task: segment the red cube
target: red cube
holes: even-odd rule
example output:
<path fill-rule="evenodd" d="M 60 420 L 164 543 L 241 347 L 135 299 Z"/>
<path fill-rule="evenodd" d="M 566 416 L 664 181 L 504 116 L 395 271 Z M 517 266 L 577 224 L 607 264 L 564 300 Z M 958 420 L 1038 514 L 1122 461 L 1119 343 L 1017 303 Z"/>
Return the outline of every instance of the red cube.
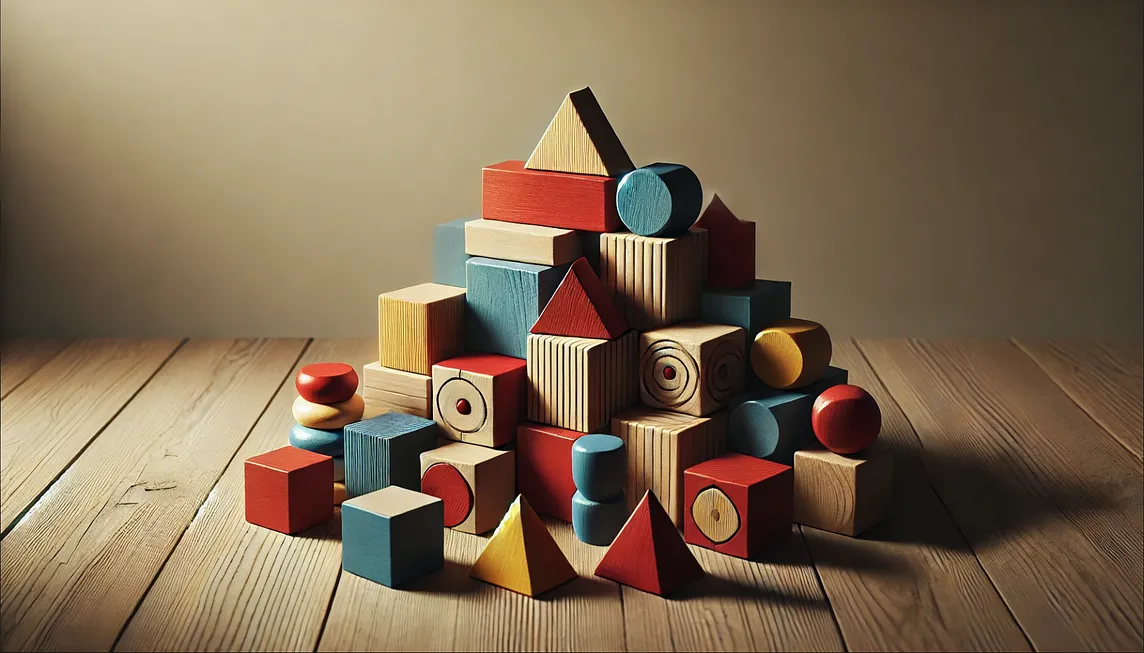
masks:
<path fill-rule="evenodd" d="M 246 520 L 250 523 L 287 534 L 297 533 L 329 520 L 333 516 L 334 496 L 334 466 L 333 457 L 287 446 L 245 460 L 245 494 Z"/>
<path fill-rule="evenodd" d="M 684 537 L 686 542 L 741 558 L 750 558 L 767 546 L 785 539 L 791 532 L 793 521 L 793 470 L 790 466 L 736 453 L 729 453 L 688 468 L 684 473 Z"/>
<path fill-rule="evenodd" d="M 517 428 L 516 456 L 517 466 L 517 492 L 522 495 L 537 512 L 568 522 L 572 521 L 572 498 L 577 489 L 572 476 L 572 448 L 575 441 L 585 433 L 557 427 L 526 422 Z"/>

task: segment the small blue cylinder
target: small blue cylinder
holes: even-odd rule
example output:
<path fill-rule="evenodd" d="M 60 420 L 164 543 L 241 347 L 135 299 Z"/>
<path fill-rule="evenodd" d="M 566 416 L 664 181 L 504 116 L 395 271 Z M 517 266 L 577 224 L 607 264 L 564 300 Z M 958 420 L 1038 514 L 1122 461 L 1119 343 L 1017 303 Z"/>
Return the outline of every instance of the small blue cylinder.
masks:
<path fill-rule="evenodd" d="M 700 181 L 693 171 L 683 165 L 667 163 L 655 163 L 630 172 L 620 179 L 616 193 L 617 211 L 623 224 L 635 234 L 653 237 L 675 237 L 685 235 L 698 218 L 702 203 L 702 189 Z"/>
<path fill-rule="evenodd" d="M 338 457 L 344 454 L 344 438 L 343 429 L 326 430 L 310 428 L 296 423 L 291 429 L 289 436 L 289 444 L 294 447 L 326 455 Z"/>
<path fill-rule="evenodd" d="M 608 502 L 596 502 L 586 498 L 578 491 L 573 495 L 572 506 L 573 525 L 576 536 L 585 543 L 598 546 L 606 546 L 610 545 L 629 517 L 626 495 L 622 493 Z"/>
<path fill-rule="evenodd" d="M 576 439 L 572 448 L 572 472 L 574 484 L 582 495 L 591 501 L 604 502 L 609 501 L 622 492 L 626 473 L 626 459 L 624 441 L 618 437 L 604 434 L 589 434 Z"/>

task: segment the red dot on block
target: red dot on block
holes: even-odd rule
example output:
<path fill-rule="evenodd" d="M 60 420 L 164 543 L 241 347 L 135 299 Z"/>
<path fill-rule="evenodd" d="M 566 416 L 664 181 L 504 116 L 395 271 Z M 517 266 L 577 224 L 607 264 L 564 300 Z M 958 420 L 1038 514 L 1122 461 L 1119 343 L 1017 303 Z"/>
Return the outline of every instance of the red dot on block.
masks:
<path fill-rule="evenodd" d="M 359 378 L 354 368 L 346 363 L 331 362 L 310 364 L 302 367 L 296 375 L 296 388 L 300 396 L 308 402 L 323 404 L 333 404 L 349 400 L 357 390 Z"/>
<path fill-rule="evenodd" d="M 421 491 L 426 494 L 440 498 L 444 505 L 444 526 L 451 528 L 460 524 L 465 521 L 472 509 L 473 499 L 471 490 L 466 480 L 456 468 L 446 463 L 436 463 L 427 469 L 421 480 Z"/>
<path fill-rule="evenodd" d="M 837 385 L 829 388 L 820 394 L 812 408 L 812 427 L 818 440 L 830 451 L 840 454 L 850 454 L 858 452 L 872 444 L 879 434 L 881 426 L 881 414 L 876 400 L 864 389 L 851 385 Z"/>
<path fill-rule="evenodd" d="M 472 409 L 471 405 L 469 401 L 461 397 L 456 403 L 456 409 L 459 414 L 464 415 L 469 415 Z"/>
<path fill-rule="evenodd" d="M 663 377 L 668 380 L 673 380 L 676 376 L 676 370 L 670 366 L 665 366 L 662 371 Z"/>

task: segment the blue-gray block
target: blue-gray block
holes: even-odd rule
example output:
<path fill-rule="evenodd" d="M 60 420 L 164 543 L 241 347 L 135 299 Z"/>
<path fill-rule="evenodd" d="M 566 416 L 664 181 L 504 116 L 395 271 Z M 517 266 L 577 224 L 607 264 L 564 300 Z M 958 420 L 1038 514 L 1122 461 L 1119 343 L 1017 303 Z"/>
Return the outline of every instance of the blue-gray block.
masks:
<path fill-rule="evenodd" d="M 344 452 L 344 436 L 342 428 L 328 430 L 311 428 L 295 423 L 292 427 L 287 441 L 293 447 L 335 457 L 342 456 Z"/>
<path fill-rule="evenodd" d="M 548 266 L 478 257 L 474 257 L 467 262 L 466 323 L 466 353 L 493 353 L 522 359 L 526 358 L 528 333 L 568 270 L 569 264 Z"/>
<path fill-rule="evenodd" d="M 465 287 L 466 281 L 466 271 L 465 266 L 470 257 L 465 251 L 465 223 L 479 219 L 478 216 L 462 218 L 435 226 L 433 237 L 433 279 L 435 283 L 459 287 Z"/>
<path fill-rule="evenodd" d="M 370 419 L 349 424 L 345 428 L 345 465 L 347 497 L 360 496 L 394 485 L 411 490 L 420 490 L 420 453 L 436 448 L 438 426 L 434 421 L 403 413 L 389 412 Z"/>
<path fill-rule="evenodd" d="M 626 455 L 624 441 L 620 438 L 612 435 L 598 434 L 590 434 L 579 437 L 572 446 L 572 474 L 575 487 L 586 499 L 597 502 L 609 502 L 622 492 L 626 475 Z"/>
<path fill-rule="evenodd" d="M 344 484 L 345 478 L 345 473 L 344 456 L 333 457 L 334 467 L 334 483 L 340 482 Z"/>
<path fill-rule="evenodd" d="M 848 384 L 848 371 L 834 366 L 828 366 L 822 377 L 809 385 L 798 389 L 798 392 L 817 396 L 826 389 L 835 385 Z M 768 387 L 754 375 L 753 368 L 748 374 L 747 390 L 760 396 L 780 394 L 790 390 L 775 389 Z"/>
<path fill-rule="evenodd" d="M 572 514 L 574 531 L 578 539 L 588 544 L 599 546 L 609 546 L 623 527 L 629 516 L 626 495 L 622 492 L 611 500 L 606 502 L 595 502 L 586 497 L 578 490 L 572 497 Z"/>
<path fill-rule="evenodd" d="M 737 326 L 745 329 L 746 345 L 748 349 L 755 336 L 763 329 L 781 320 L 791 318 L 791 281 L 756 280 L 752 287 L 741 289 L 717 290 L 706 290 L 702 292 L 700 314 L 703 321 L 715 324 L 724 324 Z"/>
<path fill-rule="evenodd" d="M 345 571 L 392 588 L 443 568 L 444 511 L 443 502 L 438 498 L 395 486 L 346 500 L 341 507 L 341 530 L 343 565 Z"/>
<path fill-rule="evenodd" d="M 731 451 L 787 465 L 793 465 L 794 452 L 810 445 L 814 440 L 811 424 L 811 409 L 817 395 L 787 391 L 772 395 L 744 400 L 731 407 L 729 413 L 727 449 Z"/>
<path fill-rule="evenodd" d="M 702 186 L 696 174 L 684 165 L 669 163 L 655 163 L 626 173 L 617 185 L 616 196 L 617 212 L 622 222 L 631 232 L 642 236 L 671 238 L 685 235 L 698 218 L 702 203 Z"/>

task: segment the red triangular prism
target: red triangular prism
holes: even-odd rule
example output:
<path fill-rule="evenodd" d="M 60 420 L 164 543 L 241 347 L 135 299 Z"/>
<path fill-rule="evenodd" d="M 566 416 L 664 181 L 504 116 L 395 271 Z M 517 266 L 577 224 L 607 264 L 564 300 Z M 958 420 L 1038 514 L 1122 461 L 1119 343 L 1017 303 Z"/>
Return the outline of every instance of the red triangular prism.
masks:
<path fill-rule="evenodd" d="M 667 514 L 653 494 L 648 490 L 595 569 L 597 575 L 640 590 L 662 596 L 669 594 L 677 588 L 698 579 L 704 572 Z"/>
<path fill-rule="evenodd" d="M 581 257 L 572 264 L 561 283 L 530 330 L 534 334 L 542 334 L 601 339 L 615 339 L 628 330 L 628 324 L 616 305 L 607 289 L 593 271 L 585 258 Z"/>

